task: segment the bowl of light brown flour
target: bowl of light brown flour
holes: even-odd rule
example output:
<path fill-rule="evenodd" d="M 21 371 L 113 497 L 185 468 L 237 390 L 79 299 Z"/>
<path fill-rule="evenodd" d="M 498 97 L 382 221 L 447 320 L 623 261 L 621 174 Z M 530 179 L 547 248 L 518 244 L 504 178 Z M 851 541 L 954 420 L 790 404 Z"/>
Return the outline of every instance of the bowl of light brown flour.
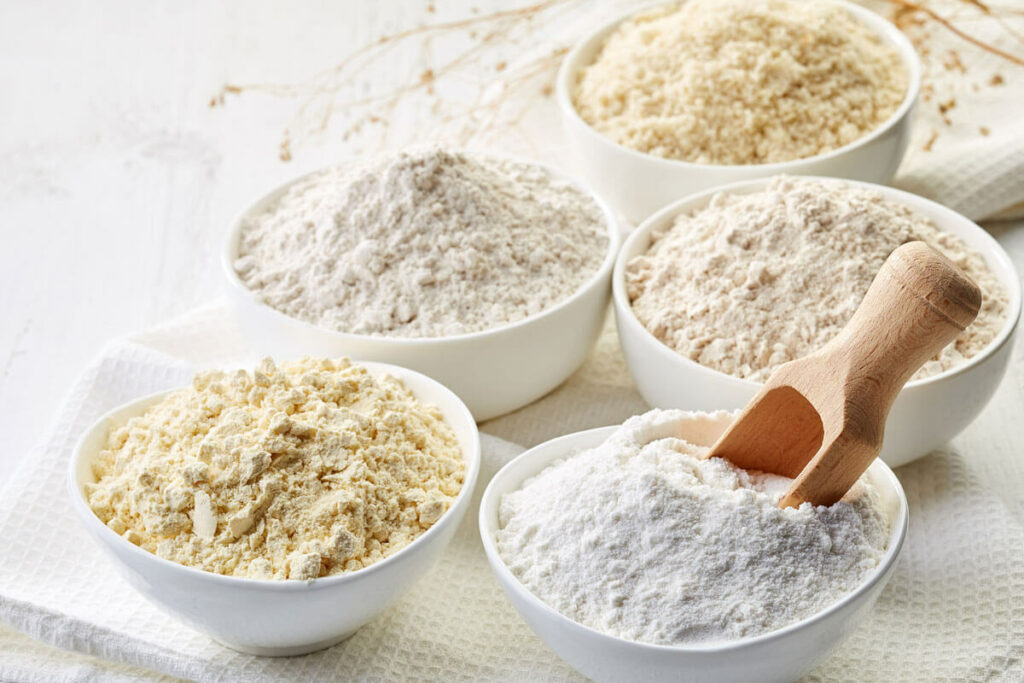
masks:
<path fill-rule="evenodd" d="M 318 171 L 290 182 L 269 193 L 244 212 L 233 225 L 222 261 L 235 311 L 257 351 L 285 356 L 300 354 L 341 355 L 402 365 L 436 378 L 462 397 L 479 421 L 520 407 L 554 388 L 578 367 L 598 335 L 610 294 L 610 276 L 619 242 L 616 222 L 601 200 L 579 183 L 550 168 L 531 162 L 432 147 L 387 155 Z"/>
<path fill-rule="evenodd" d="M 782 509 L 776 504 L 789 479 L 740 469 L 721 459 L 701 459 L 736 414 L 654 410 L 615 426 L 568 435 L 537 446 L 511 462 L 491 479 L 481 503 L 480 531 L 491 566 L 512 603 L 539 636 L 566 661 L 594 680 L 794 680 L 822 659 L 855 628 L 886 584 L 907 532 L 908 506 L 897 478 L 878 460 L 838 504 Z"/>
<path fill-rule="evenodd" d="M 557 80 L 557 94 L 566 133 L 588 171 L 588 180 L 625 218 L 636 223 L 681 195 L 741 180 L 782 173 L 835 176 L 884 183 L 895 173 L 909 140 L 909 117 L 920 88 L 920 64 L 912 45 L 898 29 L 880 15 L 843 0 L 800 1 L 796 0 L 690 0 L 658 6 L 614 21 L 580 41 L 565 58 Z"/>
<path fill-rule="evenodd" d="M 442 385 L 418 373 L 385 364 L 354 364 L 346 360 L 304 358 L 277 364 L 267 358 L 251 370 L 199 372 L 190 386 L 134 401 L 105 415 L 83 436 L 72 458 L 69 483 L 73 506 L 83 522 L 134 588 L 163 610 L 233 649 L 261 655 L 294 655 L 326 647 L 345 638 L 384 609 L 422 575 L 444 551 L 469 503 L 479 467 L 479 443 L 475 423 L 465 405 Z"/>
<path fill-rule="evenodd" d="M 984 302 L 977 320 L 937 357 L 928 362 L 902 390 L 889 415 L 881 458 L 894 467 L 933 451 L 965 428 L 990 399 L 1003 376 L 1022 307 L 1019 280 L 1012 263 L 993 238 L 974 223 L 939 204 L 892 188 L 844 180 L 779 176 L 775 178 L 741 183 L 681 200 L 653 216 L 629 237 L 617 262 L 613 283 L 618 329 L 627 363 L 640 391 L 652 406 L 694 409 L 742 407 L 777 366 L 820 348 L 847 323 L 888 253 L 906 241 L 922 239 L 947 255 L 982 287 Z"/>

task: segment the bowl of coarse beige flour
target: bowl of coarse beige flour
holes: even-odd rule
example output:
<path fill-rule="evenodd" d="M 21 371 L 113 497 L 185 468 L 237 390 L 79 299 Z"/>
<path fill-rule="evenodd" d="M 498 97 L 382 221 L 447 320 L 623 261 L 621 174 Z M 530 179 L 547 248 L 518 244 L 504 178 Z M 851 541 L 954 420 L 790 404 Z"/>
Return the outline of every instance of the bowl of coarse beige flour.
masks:
<path fill-rule="evenodd" d="M 610 296 L 610 277 L 619 244 L 618 228 L 610 211 L 593 192 L 555 169 L 531 162 L 432 147 L 387 155 L 317 171 L 275 188 L 242 213 L 232 226 L 222 259 L 231 299 L 239 321 L 257 351 L 284 357 L 299 355 L 346 356 L 407 366 L 443 382 L 463 399 L 479 421 L 525 406 L 557 386 L 580 365 L 599 335 Z"/>
<path fill-rule="evenodd" d="M 842 0 L 687 0 L 631 12 L 582 39 L 565 57 L 555 84 L 565 132 L 592 186 L 629 220 L 638 223 L 680 195 L 746 179 L 782 173 L 843 177 L 885 184 L 895 172 L 909 142 L 910 116 L 920 90 L 921 66 L 912 44 L 890 21 L 867 9 Z"/>
<path fill-rule="evenodd" d="M 881 458 L 894 467 L 923 456 L 942 445 L 969 425 L 993 395 L 1005 372 L 1022 308 L 1019 278 L 1008 256 L 985 230 L 944 206 L 909 193 L 882 186 L 828 178 L 779 177 L 735 184 L 680 200 L 652 217 L 629 236 L 617 261 L 613 284 L 618 332 L 628 367 L 641 393 L 651 406 L 690 409 L 741 409 L 775 368 L 821 347 L 846 325 L 888 254 L 904 242 L 921 238 L 948 256 L 982 287 L 983 303 L 977 319 L 956 340 L 923 366 L 901 391 L 888 417 Z"/>
<path fill-rule="evenodd" d="M 480 532 L 489 561 L 509 600 L 544 642 L 579 671 L 596 681 L 647 681 L 794 680 L 828 655 L 863 619 L 889 579 L 907 531 L 908 504 L 896 476 L 878 459 L 842 500 L 831 506 L 779 509 L 777 502 L 789 479 L 740 469 L 721 459 L 699 459 L 737 414 L 656 409 L 615 426 L 580 432 L 541 444 L 512 461 L 493 477 L 480 503 Z"/>

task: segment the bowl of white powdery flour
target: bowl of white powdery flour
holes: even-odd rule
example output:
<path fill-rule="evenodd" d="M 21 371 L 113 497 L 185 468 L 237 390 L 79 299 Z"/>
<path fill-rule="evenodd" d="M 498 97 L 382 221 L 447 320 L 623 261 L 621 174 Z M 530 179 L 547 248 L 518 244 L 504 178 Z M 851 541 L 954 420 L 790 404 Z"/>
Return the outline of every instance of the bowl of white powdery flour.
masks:
<path fill-rule="evenodd" d="M 629 370 L 645 400 L 654 407 L 692 409 L 741 409 L 777 367 L 817 350 L 838 333 L 850 319 L 887 256 L 905 241 L 923 240 L 947 256 L 980 286 L 983 294 L 982 308 L 974 322 L 912 377 L 895 400 L 886 422 L 881 459 L 894 468 L 936 450 L 968 426 L 992 397 L 1006 372 L 1021 311 L 1021 285 L 1010 258 L 988 233 L 968 219 L 932 201 L 888 187 L 828 178 L 779 176 L 771 179 L 742 182 L 682 199 L 651 217 L 628 237 L 618 258 L 612 286 L 618 333 Z"/>
<path fill-rule="evenodd" d="M 778 500 L 791 479 L 739 469 L 722 459 L 700 459 L 737 413 L 654 410 L 615 426 L 575 433 L 541 444 L 513 460 L 493 477 L 480 503 L 480 531 L 489 562 L 510 601 L 542 640 L 571 665 L 595 681 L 791 681 L 821 661 L 856 628 L 886 585 L 907 533 L 908 505 L 898 480 L 887 466 L 877 459 L 843 499 L 831 506 L 778 508 Z"/>
<path fill-rule="evenodd" d="M 257 352 L 283 357 L 302 355 L 341 356 L 391 363 L 417 370 L 447 385 L 466 402 L 478 422 L 514 410 L 553 390 L 581 364 L 599 335 L 610 296 L 610 277 L 619 244 L 618 228 L 610 211 L 593 192 L 556 170 L 532 162 L 432 148 L 382 156 L 316 171 L 273 190 L 243 212 L 231 229 L 221 261 L 237 318 Z"/>
<path fill-rule="evenodd" d="M 841 177 L 883 183 L 894 175 L 909 143 L 911 115 L 920 90 L 921 66 L 912 44 L 891 22 L 875 12 L 842 0 L 803 2 L 796 0 L 687 0 L 632 12 L 583 38 L 565 57 L 556 81 L 556 94 L 565 133 L 591 185 L 626 219 L 636 224 L 681 195 L 733 182 L 782 173 Z"/>

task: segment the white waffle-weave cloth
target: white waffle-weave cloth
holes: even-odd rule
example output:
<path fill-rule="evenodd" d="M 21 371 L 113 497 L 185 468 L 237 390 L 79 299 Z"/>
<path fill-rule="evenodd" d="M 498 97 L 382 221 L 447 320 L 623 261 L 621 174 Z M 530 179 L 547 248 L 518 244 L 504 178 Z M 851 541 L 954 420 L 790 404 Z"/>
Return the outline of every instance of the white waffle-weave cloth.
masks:
<path fill-rule="evenodd" d="M 490 571 L 477 535 L 475 510 L 471 510 L 442 560 L 403 599 L 344 643 L 316 654 L 280 660 L 237 654 L 165 615 L 134 592 L 76 519 L 65 496 L 65 477 L 71 450 L 80 433 L 105 411 L 132 398 L 187 382 L 194 368 L 237 364 L 247 356 L 223 304 L 216 303 L 197 310 L 161 328 L 110 344 L 69 393 L 48 436 L 0 493 L 0 621 L 12 628 L 0 629 L 0 680 L 138 680 L 162 675 L 201 680 L 573 680 L 579 677 L 539 641 L 507 602 Z M 1024 464 L 1019 457 L 1019 416 L 1024 413 L 1022 346 L 1019 342 L 1010 376 L 980 419 L 947 448 L 898 470 L 912 508 L 909 538 L 890 583 L 866 621 L 836 653 L 807 678 L 812 681 L 873 680 L 1021 680 L 1024 676 Z M 617 422 L 646 409 L 628 376 L 611 323 L 590 359 L 566 384 L 535 404 L 483 425 L 484 465 L 473 506 L 496 469 L 523 450 L 509 441 L 531 445 L 564 433 Z"/>

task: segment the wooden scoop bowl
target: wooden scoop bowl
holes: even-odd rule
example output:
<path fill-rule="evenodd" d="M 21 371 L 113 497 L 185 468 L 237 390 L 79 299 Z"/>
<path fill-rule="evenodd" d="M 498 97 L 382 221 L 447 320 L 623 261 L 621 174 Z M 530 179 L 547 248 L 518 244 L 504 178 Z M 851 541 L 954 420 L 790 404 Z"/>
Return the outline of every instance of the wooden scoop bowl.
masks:
<path fill-rule="evenodd" d="M 876 276 L 856 312 L 840 333 L 817 352 L 780 366 L 705 457 L 723 457 L 739 467 L 775 473 L 795 479 L 779 502 L 780 507 L 795 507 L 804 502 L 828 506 L 841 499 L 880 452 L 887 415 L 899 391 L 918 368 L 959 335 L 976 317 L 983 299 L 979 287 L 949 260 L 921 241 L 906 243 L 893 251 Z"/>

